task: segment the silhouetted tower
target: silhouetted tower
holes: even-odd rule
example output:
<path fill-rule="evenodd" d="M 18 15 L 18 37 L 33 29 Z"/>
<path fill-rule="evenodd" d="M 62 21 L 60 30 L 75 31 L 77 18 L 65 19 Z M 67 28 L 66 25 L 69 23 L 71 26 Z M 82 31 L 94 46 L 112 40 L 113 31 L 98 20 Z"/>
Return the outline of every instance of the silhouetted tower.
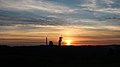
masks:
<path fill-rule="evenodd" d="M 62 36 L 60 37 L 59 38 L 58 46 L 61 46 L 62 44 Z"/>
<path fill-rule="evenodd" d="M 48 38 L 46 36 L 46 45 L 48 45 Z"/>
<path fill-rule="evenodd" d="M 52 41 L 49 41 L 49 46 L 53 46 L 54 45 Z"/>

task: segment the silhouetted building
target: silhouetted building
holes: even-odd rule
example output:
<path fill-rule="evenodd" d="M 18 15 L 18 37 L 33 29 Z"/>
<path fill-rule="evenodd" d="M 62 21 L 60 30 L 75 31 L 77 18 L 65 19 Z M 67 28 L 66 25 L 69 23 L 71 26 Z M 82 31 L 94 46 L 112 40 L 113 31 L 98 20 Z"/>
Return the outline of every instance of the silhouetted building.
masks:
<path fill-rule="evenodd" d="M 60 37 L 59 38 L 58 46 L 61 46 L 62 44 L 62 36 Z"/>
<path fill-rule="evenodd" d="M 49 45 L 51 46 L 54 45 L 52 41 L 49 41 Z"/>

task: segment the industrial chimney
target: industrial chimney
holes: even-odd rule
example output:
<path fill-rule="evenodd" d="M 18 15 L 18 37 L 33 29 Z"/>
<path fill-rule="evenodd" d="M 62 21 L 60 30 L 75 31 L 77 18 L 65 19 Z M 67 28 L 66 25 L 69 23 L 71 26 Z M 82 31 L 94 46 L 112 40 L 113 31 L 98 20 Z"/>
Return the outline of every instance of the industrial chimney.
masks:
<path fill-rule="evenodd" d="M 48 40 L 46 36 L 46 45 L 48 45 Z"/>

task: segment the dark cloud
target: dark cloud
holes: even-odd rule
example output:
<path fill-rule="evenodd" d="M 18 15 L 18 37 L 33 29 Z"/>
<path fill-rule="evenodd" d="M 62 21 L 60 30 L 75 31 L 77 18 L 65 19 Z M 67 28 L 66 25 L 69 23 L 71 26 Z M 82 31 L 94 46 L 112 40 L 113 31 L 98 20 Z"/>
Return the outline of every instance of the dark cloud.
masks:
<path fill-rule="evenodd" d="M 100 39 L 113 38 L 120 38 L 120 37 L 119 33 L 118 35 L 108 35 L 106 34 L 102 35 L 103 34 L 99 35 L 95 36 L 97 35 L 87 35 L 75 36 L 71 36 L 74 38 L 87 38 L 96 39 Z"/>
<path fill-rule="evenodd" d="M 76 41 L 75 45 L 76 44 L 83 44 L 88 45 L 86 44 L 91 45 L 89 44 L 95 45 L 93 44 L 98 45 L 107 45 L 120 44 L 120 40 L 91 40 L 93 41 L 88 40 L 86 41 Z"/>
<path fill-rule="evenodd" d="M 94 29 L 87 28 L 87 29 L 84 30 L 92 31 L 103 32 L 120 32 L 120 30 L 116 30 L 104 29 L 96 29 L 98 28 Z"/>
<path fill-rule="evenodd" d="M 43 19 L 37 19 L 23 18 L 14 17 L 6 16 L 0 16 L 0 26 L 9 26 L 18 24 L 25 25 L 29 24 L 40 25 L 64 25 L 64 24 L 63 20 L 62 22 L 59 20 L 49 20 L 48 18 L 48 21 L 45 17 L 45 19 L 41 18 Z"/>

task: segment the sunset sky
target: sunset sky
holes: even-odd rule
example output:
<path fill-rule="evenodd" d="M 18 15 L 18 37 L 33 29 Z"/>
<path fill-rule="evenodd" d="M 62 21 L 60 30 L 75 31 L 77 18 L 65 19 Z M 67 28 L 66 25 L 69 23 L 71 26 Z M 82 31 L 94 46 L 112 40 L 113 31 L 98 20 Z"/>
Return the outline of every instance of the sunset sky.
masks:
<path fill-rule="evenodd" d="M 66 44 L 66 40 L 70 40 L 72 45 L 103 45 L 120 44 L 120 0 L 0 0 L 0 43 L 1 45 L 22 46 L 41 45 L 44 45 L 45 43 L 45 37 L 48 36 L 48 40 L 54 42 L 54 44 L 57 44 L 58 38 L 58 37 L 62 35 L 63 37 L 63 42 L 64 46 Z"/>

